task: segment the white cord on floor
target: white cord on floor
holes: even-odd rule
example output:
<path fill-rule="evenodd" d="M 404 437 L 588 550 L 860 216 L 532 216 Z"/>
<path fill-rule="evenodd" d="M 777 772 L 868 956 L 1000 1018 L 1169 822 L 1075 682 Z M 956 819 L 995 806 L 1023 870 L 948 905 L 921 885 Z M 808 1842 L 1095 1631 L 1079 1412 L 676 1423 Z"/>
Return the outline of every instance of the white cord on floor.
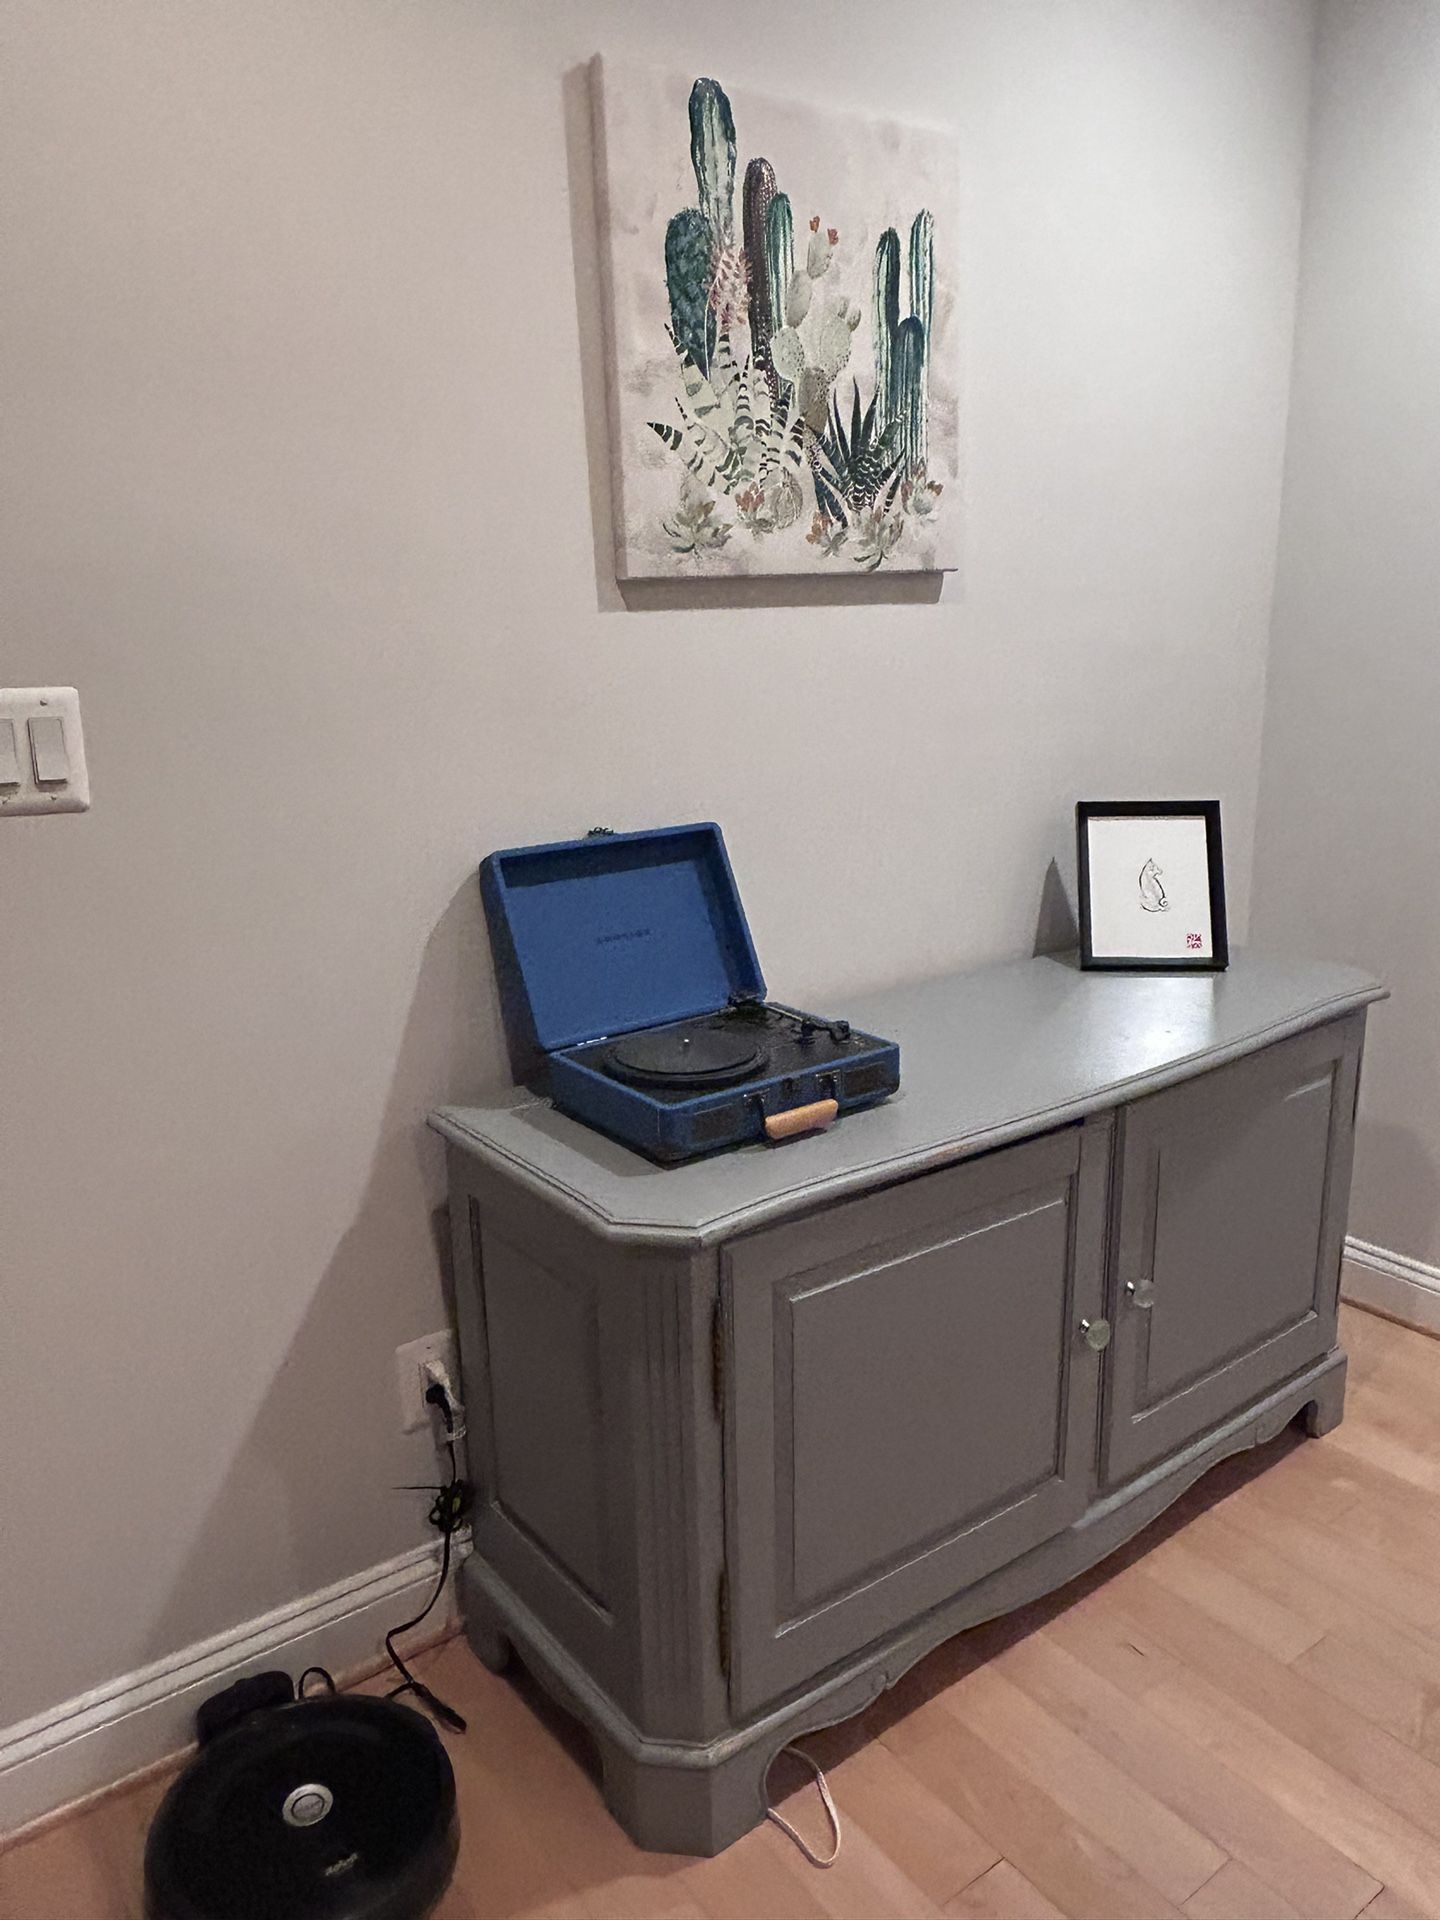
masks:
<path fill-rule="evenodd" d="M 767 1807 L 767 1818 L 781 1829 L 797 1846 L 812 1865 L 822 1869 L 832 1867 L 838 1859 L 841 1850 L 842 1832 L 840 1817 L 833 1801 L 824 1772 L 809 1754 L 796 1746 L 788 1746 L 781 1751 L 793 1754 L 804 1762 L 812 1771 L 832 1830 L 834 1845 L 828 1858 L 818 1855 L 793 1825 L 772 1807 Z"/>

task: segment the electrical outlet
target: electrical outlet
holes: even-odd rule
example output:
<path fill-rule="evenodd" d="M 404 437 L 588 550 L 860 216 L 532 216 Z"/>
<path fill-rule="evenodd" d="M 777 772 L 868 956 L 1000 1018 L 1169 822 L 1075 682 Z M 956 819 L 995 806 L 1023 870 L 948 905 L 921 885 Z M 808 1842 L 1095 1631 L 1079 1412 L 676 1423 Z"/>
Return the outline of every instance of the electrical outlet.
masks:
<path fill-rule="evenodd" d="M 458 1358 L 454 1333 L 445 1329 L 402 1346 L 396 1350 L 397 1375 L 402 1431 L 413 1432 L 429 1427 L 432 1416 L 424 1395 L 429 1384 L 425 1370 L 428 1362 L 437 1362 L 443 1366 L 459 1392 Z"/>

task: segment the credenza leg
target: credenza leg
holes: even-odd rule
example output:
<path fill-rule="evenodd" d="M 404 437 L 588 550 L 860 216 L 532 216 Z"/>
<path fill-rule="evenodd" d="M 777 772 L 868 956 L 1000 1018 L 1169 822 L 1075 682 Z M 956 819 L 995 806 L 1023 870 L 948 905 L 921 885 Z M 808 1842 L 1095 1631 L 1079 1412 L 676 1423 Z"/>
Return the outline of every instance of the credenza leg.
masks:
<path fill-rule="evenodd" d="M 472 1587 L 467 1593 L 464 1614 L 465 1633 L 469 1645 L 476 1656 L 489 1671 L 498 1675 L 507 1671 L 515 1657 L 512 1643 L 502 1628 L 498 1614 L 490 1607 L 478 1589 Z"/>
<path fill-rule="evenodd" d="M 765 1780 L 773 1755 L 760 1746 L 749 1747 L 707 1767 L 637 1759 L 601 1730 L 592 1728 L 601 1762 L 605 1802 L 618 1822 L 640 1847 L 655 1851 L 708 1856 L 716 1855 L 760 1822 L 765 1812 Z"/>
<path fill-rule="evenodd" d="M 1315 1397 L 1308 1403 L 1303 1412 L 1305 1431 L 1312 1438 L 1322 1437 L 1338 1427 L 1343 1417 L 1347 1365 L 1343 1363 L 1327 1373 L 1317 1385 Z"/>

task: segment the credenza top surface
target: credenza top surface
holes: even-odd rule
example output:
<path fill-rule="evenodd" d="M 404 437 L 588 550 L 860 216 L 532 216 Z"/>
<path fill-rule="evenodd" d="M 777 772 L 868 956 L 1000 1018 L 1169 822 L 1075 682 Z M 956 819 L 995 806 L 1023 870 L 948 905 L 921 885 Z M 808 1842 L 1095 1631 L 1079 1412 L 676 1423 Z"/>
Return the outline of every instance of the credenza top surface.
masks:
<path fill-rule="evenodd" d="M 1350 966 L 1234 951 L 1228 972 L 1180 975 L 1083 972 L 1073 955 L 1049 956 L 925 980 L 856 997 L 843 1010 L 855 1025 L 900 1043 L 901 1087 L 879 1107 L 845 1116 L 828 1131 L 775 1146 L 756 1144 L 673 1167 L 661 1167 L 525 1092 L 485 1107 L 445 1107 L 430 1122 L 448 1140 L 538 1192 L 609 1239 L 705 1244 L 837 1198 L 955 1161 L 1144 1095 L 1384 997 L 1387 990 L 1371 975 Z"/>

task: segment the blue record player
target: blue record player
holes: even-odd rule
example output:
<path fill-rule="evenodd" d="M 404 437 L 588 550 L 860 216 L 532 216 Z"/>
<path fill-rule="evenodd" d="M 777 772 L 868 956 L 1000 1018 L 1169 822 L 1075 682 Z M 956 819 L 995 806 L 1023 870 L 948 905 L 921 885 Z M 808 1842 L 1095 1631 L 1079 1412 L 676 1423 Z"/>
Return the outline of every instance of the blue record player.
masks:
<path fill-rule="evenodd" d="M 594 832 L 584 839 L 498 852 L 486 858 L 479 872 L 515 1077 L 548 1093 L 558 1108 L 662 1162 L 675 1162 L 747 1141 L 780 1139 L 826 1126 L 843 1113 L 884 1100 L 899 1084 L 899 1047 L 834 1020 L 769 1002 L 720 829 L 706 823 L 637 833 Z"/>

